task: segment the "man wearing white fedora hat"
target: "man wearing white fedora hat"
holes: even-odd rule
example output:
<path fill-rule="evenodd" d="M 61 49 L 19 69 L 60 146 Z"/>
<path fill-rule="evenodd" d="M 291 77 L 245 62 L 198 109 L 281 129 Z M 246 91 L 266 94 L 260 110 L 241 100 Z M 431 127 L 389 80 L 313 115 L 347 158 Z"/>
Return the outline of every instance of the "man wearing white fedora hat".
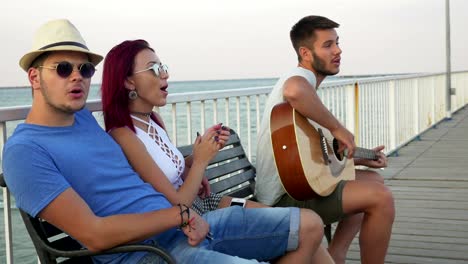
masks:
<path fill-rule="evenodd" d="M 84 108 L 95 67 L 102 59 L 100 55 L 90 52 L 79 31 L 67 19 L 49 21 L 40 28 L 34 38 L 33 49 L 20 59 L 20 67 L 27 72 L 33 93 L 33 104 L 24 124 L 19 124 L 4 148 L 3 172 L 7 184 L 16 199 L 17 206 L 33 216 L 39 216 L 66 232 L 92 251 L 98 251 L 127 243 L 157 243 L 168 250 L 179 263 L 251 263 L 281 257 L 278 262 L 310 263 L 323 235 L 322 222 L 313 212 L 296 208 L 267 208 L 247 210 L 237 206 L 210 212 L 202 217 L 183 204 L 172 206 L 166 198 L 142 180 L 131 167 L 120 147 L 98 124 L 90 112 Z M 95 263 L 159 263 L 159 258 L 143 252 L 95 256 Z"/>

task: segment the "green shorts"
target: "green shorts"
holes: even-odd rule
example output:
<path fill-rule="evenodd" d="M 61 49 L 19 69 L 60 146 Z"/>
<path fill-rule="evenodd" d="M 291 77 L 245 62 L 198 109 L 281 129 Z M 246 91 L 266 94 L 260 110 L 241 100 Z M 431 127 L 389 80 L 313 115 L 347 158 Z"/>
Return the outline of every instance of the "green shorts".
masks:
<path fill-rule="evenodd" d="M 339 221 L 345 217 L 343 210 L 342 203 L 342 195 L 343 191 L 346 181 L 340 181 L 337 185 L 334 191 L 329 195 L 325 197 L 321 197 L 314 199 L 303 201 L 298 201 L 293 199 L 287 194 L 283 195 L 279 201 L 273 206 L 278 207 L 292 207 L 307 208 L 312 210 L 316 212 L 323 220 L 324 224 L 328 224 L 333 223 Z"/>

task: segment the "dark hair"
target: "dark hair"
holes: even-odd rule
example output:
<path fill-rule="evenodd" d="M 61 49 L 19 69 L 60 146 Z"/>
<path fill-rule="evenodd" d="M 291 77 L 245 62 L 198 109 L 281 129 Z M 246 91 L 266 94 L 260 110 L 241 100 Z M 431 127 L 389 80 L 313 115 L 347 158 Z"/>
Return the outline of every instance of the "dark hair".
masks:
<path fill-rule="evenodd" d="M 102 105 L 105 126 L 105 130 L 109 131 L 114 128 L 124 127 L 127 126 L 135 133 L 135 129 L 130 116 L 130 112 L 128 106 L 129 102 L 128 91 L 125 87 L 125 79 L 133 74 L 135 56 L 142 50 L 147 49 L 154 51 L 145 40 L 138 39 L 140 40 L 125 41 L 112 48 L 106 56 L 104 63 L 101 89 Z M 158 123 L 156 120 L 153 113 L 152 118 Z"/>
<path fill-rule="evenodd" d="M 41 70 L 43 69 L 38 66 L 44 65 L 43 64 L 50 54 L 50 52 L 45 52 L 43 53 L 34 59 L 28 68 L 34 68 L 39 70 L 39 72 L 43 71 Z M 31 94 L 33 98 L 34 96 L 34 89 L 31 89 Z"/>
<path fill-rule="evenodd" d="M 319 16 L 306 16 L 297 22 L 292 28 L 290 32 L 290 38 L 293 46 L 298 56 L 299 62 L 301 59 L 299 53 L 299 48 L 302 46 L 307 46 L 306 43 L 310 39 L 315 37 L 315 30 L 320 29 L 329 29 L 338 28 L 339 24 L 325 17 Z"/>
<path fill-rule="evenodd" d="M 43 53 L 34 59 L 29 67 L 30 68 L 38 68 L 38 67 L 43 65 L 43 64 L 50 54 L 50 52 L 45 52 Z"/>

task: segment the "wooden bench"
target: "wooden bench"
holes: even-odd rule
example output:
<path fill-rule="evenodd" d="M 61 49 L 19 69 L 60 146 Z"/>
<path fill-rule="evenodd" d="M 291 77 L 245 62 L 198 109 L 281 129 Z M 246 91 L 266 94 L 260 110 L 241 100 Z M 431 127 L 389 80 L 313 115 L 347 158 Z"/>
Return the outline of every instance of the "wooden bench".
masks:
<path fill-rule="evenodd" d="M 84 248 L 75 240 L 56 227 L 37 217 L 33 218 L 26 213 L 20 210 L 25 225 L 35 247 L 38 256 L 42 264 L 57 263 L 92 263 L 91 256 L 105 254 L 140 251 L 148 251 L 159 255 L 165 259 L 167 263 L 175 263 L 174 259 L 163 249 L 156 246 L 148 245 L 123 245 L 98 253 L 92 252 Z M 206 175 L 210 183 L 212 192 L 214 192 L 233 197 L 243 198 L 255 200 L 254 193 L 256 169 L 249 161 L 242 146 L 239 138 L 235 131 L 231 129 L 231 136 L 225 147 L 216 156 L 210 163 L 206 170 Z M 178 147 L 184 156 L 190 155 L 192 152 L 193 145 Z M 331 229 L 329 224 L 325 229 L 328 242 L 331 236 Z M 6 187 L 2 173 L 0 176 L 0 186 Z"/>

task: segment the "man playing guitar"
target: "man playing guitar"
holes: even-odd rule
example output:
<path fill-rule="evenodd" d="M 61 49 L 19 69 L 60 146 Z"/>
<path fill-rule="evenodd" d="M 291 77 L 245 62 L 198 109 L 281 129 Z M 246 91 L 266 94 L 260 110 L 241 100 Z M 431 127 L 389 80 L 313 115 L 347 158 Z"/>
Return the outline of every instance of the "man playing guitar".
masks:
<path fill-rule="evenodd" d="M 296 201 L 285 192 L 280 180 L 274 158 L 270 130 L 270 116 L 274 106 L 285 101 L 293 108 L 303 116 L 314 121 L 331 132 L 340 144 L 338 153 L 346 149 L 348 158 L 352 158 L 356 149 L 354 137 L 331 113 L 321 101 L 316 92 L 322 81 L 329 75 L 336 75 L 339 71 L 340 61 L 342 52 L 338 44 L 339 40 L 336 29 L 340 25 L 324 17 L 316 16 L 308 16 L 303 18 L 292 27 L 290 34 L 291 40 L 298 57 L 298 65 L 288 74 L 280 78 L 270 94 L 266 103 L 262 121 L 258 134 L 256 196 L 259 201 L 268 205 L 279 206 L 294 206 L 312 209 L 318 213 L 326 224 L 340 221 L 328 249 L 336 263 L 344 263 L 349 246 L 360 229 L 359 239 L 362 263 L 369 263 L 376 264 L 384 262 L 391 234 L 395 213 L 393 197 L 391 192 L 383 183 L 383 178 L 375 172 L 364 170 L 356 170 L 356 180 L 339 182 L 333 192 L 327 196 L 301 201 Z M 355 164 L 375 168 L 382 168 L 387 166 L 387 160 L 382 151 L 385 146 L 379 146 L 373 149 L 379 154 L 377 160 L 355 159 Z"/>

